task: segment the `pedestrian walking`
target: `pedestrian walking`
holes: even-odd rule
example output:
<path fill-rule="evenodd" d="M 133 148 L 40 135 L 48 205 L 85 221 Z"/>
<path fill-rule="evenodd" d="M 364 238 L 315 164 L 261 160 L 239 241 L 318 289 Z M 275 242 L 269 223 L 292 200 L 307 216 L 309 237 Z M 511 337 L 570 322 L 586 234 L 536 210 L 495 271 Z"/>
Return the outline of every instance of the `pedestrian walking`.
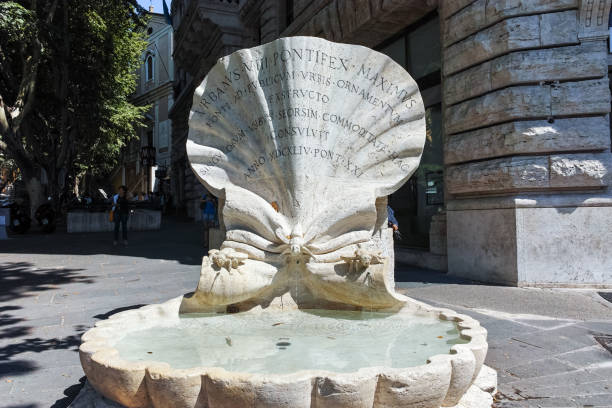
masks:
<path fill-rule="evenodd" d="M 119 187 L 119 193 L 113 196 L 113 219 L 115 224 L 114 229 L 114 240 L 113 244 L 117 245 L 119 237 L 119 229 L 122 228 L 122 237 L 124 246 L 128 244 L 127 237 L 127 225 L 129 214 L 129 202 L 127 198 L 127 187 L 123 185 Z"/>

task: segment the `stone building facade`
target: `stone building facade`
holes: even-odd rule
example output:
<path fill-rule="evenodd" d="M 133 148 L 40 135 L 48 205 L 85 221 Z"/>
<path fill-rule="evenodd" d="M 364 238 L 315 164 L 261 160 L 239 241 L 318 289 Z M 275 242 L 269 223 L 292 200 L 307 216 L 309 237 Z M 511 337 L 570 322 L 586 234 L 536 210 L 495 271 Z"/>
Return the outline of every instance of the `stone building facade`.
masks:
<path fill-rule="evenodd" d="M 176 197 L 194 214 L 201 188 L 189 168 L 184 149 L 189 109 L 194 90 L 218 58 L 241 48 L 268 42 L 283 36 L 305 35 L 322 37 L 332 41 L 364 45 L 379 50 L 403 65 L 418 82 L 427 110 L 427 139 L 422 165 L 407 185 L 390 197 L 405 236 L 404 244 L 415 263 L 425 264 L 466 278 L 512 285 L 612 285 L 612 159 L 610 129 L 610 86 L 608 80 L 608 20 L 611 0 L 174 0 L 171 7 L 174 19 L 176 72 L 175 103 L 170 115 L 173 120 L 173 165 Z"/>
<path fill-rule="evenodd" d="M 172 127 L 169 112 L 173 104 L 174 93 L 173 89 L 174 73 L 174 64 L 172 56 L 173 48 L 173 28 L 166 20 L 163 14 L 155 13 L 151 7 L 148 14 L 149 18 L 147 25 L 147 47 L 142 56 L 142 64 L 138 73 L 137 88 L 131 99 L 134 104 L 141 106 L 150 105 L 150 109 L 145 115 L 145 123 L 146 127 L 138 130 L 138 138 L 132 141 L 126 148 L 123 153 L 122 163 L 113 180 L 115 187 L 123 184 L 127 186 L 129 192 L 145 192 L 148 187 L 150 191 L 159 191 L 165 183 L 168 194 L 170 189 L 169 183 L 166 179 L 171 163 L 171 157 L 172 147 L 171 136 Z M 155 150 L 155 165 L 147 169 L 142 167 L 140 162 L 141 148 L 146 146 L 153 146 Z M 163 175 L 164 171 L 155 173 L 159 169 L 165 170 L 166 176 Z"/>

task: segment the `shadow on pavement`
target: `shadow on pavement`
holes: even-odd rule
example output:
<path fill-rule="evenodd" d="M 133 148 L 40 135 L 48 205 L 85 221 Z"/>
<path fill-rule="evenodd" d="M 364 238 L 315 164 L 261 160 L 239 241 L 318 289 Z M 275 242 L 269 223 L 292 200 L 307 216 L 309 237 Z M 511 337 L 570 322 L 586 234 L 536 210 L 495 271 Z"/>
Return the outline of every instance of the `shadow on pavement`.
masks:
<path fill-rule="evenodd" d="M 400 261 L 396 261 L 395 266 L 395 281 L 402 286 L 410 286 L 422 284 L 449 284 L 472 285 L 478 285 L 482 283 L 458 277 L 448 275 L 447 273 L 428 269 L 407 264 Z"/>
<path fill-rule="evenodd" d="M 81 335 L 88 327 L 79 325 L 74 327 L 77 332 L 78 333 L 61 338 L 55 338 L 43 339 L 38 337 L 34 338 L 23 339 L 21 342 L 0 347 L 0 362 L 4 361 L 8 361 L 13 357 L 20 354 L 28 352 L 40 353 L 48 350 L 69 349 L 77 350 L 81 342 Z M 6 374 L 16 374 L 11 371 Z M 11 363 L 15 363 L 15 361 L 11 361 Z"/>
<path fill-rule="evenodd" d="M 28 319 L 21 317 L 15 316 L 16 311 L 21 310 L 22 306 L 12 305 L 0 306 L 0 339 L 19 339 L 14 342 L 3 342 L 0 348 L 0 377 L 25 375 L 39 369 L 38 365 L 32 361 L 17 359 L 21 354 L 29 352 L 40 353 L 48 350 L 77 348 L 80 343 L 80 332 L 84 331 L 86 327 L 75 327 L 79 333 L 62 338 L 54 338 L 44 339 L 39 337 L 29 338 L 23 338 L 30 334 L 33 328 L 25 323 Z M 0 267 L 0 302 L 11 302 L 25 297 L 34 296 L 40 292 L 57 289 L 58 285 L 73 283 L 95 283 L 91 277 L 80 275 L 81 269 L 55 268 L 37 268 L 29 262 L 1 262 Z"/>
<path fill-rule="evenodd" d="M 2 262 L 0 265 L 0 302 L 9 302 L 12 300 L 29 296 L 34 296 L 36 291 L 37 292 L 55 289 L 60 285 L 71 283 L 94 283 L 94 280 L 88 276 L 83 276 L 78 273 L 84 269 L 56 268 L 37 268 L 34 264 L 27 262 Z M 17 306 L 5 306 L 0 308 L 0 313 L 2 313 L 3 320 L 9 317 L 4 312 L 11 310 L 16 310 Z"/>
<path fill-rule="evenodd" d="M 4 358 L 0 358 L 0 379 L 4 377 L 24 375 L 34 371 L 40 367 L 32 361 L 24 360 L 2 361 L 5 360 Z"/>
<path fill-rule="evenodd" d="M 12 405 L 5 408 L 40 408 L 37 405 L 33 404 L 25 404 L 23 405 Z"/>
<path fill-rule="evenodd" d="M 74 400 L 81 390 L 84 385 L 86 380 L 85 375 L 79 379 L 79 383 L 70 386 L 63 391 L 65 397 L 57 400 L 50 408 L 64 408 L 68 407 L 73 400 Z"/>
<path fill-rule="evenodd" d="M 87 378 L 84 376 L 79 379 L 79 384 L 74 384 L 66 388 L 63 392 L 65 397 L 57 400 L 50 408 L 65 408 L 69 406 L 79 393 L 84 385 Z M 136 309 L 147 305 L 144 304 L 137 304 L 134 305 L 118 308 L 112 310 L 102 314 L 95 315 L 94 318 L 101 320 L 106 319 L 112 315 L 123 311 Z M 79 330 L 76 346 L 76 350 L 81 343 L 80 338 L 82 334 L 88 327 L 84 327 Z"/>
<path fill-rule="evenodd" d="M 173 260 L 183 264 L 196 265 L 201 264 L 201 259 L 205 252 L 202 242 L 202 225 L 193 221 L 180 218 L 163 218 L 161 229 L 153 231 L 128 231 L 128 246 L 121 244 L 113 246 L 113 232 L 77 233 L 58 232 L 51 234 L 34 234 L 12 235 L 9 240 L 2 242 L 2 252 L 20 254 L 81 255 L 91 255 L 104 254 L 155 259 Z"/>

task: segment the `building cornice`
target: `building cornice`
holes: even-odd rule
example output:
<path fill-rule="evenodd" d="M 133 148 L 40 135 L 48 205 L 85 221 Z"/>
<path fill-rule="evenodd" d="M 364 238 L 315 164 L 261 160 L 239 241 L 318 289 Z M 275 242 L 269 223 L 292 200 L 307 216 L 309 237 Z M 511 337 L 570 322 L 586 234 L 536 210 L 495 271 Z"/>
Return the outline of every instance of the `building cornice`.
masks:
<path fill-rule="evenodd" d="M 281 32 L 280 37 L 300 35 L 321 37 L 333 41 L 364 45 L 370 47 L 375 47 L 383 41 L 438 7 L 439 0 L 404 0 L 400 2 L 391 2 L 388 7 L 380 7 L 378 0 L 367 0 L 363 6 L 369 9 L 369 18 L 358 19 L 353 4 L 339 0 L 317 0 L 304 9 L 286 29 Z M 350 19 L 346 16 L 355 16 Z"/>
<path fill-rule="evenodd" d="M 130 98 L 131 102 L 138 106 L 146 105 L 152 102 L 160 99 L 165 96 L 172 95 L 173 91 L 173 81 L 168 81 L 141 94 L 135 95 Z"/>

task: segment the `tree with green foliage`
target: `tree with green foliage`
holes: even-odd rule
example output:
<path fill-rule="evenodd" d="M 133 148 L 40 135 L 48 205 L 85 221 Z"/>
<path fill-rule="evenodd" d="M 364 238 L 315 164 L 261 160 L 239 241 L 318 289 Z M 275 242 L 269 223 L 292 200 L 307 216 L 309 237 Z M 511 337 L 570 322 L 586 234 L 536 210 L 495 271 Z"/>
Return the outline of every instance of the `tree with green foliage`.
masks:
<path fill-rule="evenodd" d="M 93 174 L 103 174 L 116 166 L 121 148 L 136 134 L 136 127 L 141 126 L 146 108 L 133 105 L 128 99 L 136 87 L 136 71 L 141 63 L 141 56 L 146 44 L 141 9 L 135 0 L 26 0 L 6 1 L 0 0 L 0 152 L 14 161 L 19 168 L 30 198 L 30 206 L 32 214 L 43 199 L 45 192 L 41 183 L 42 168 L 48 179 L 47 194 L 57 198 L 61 192 L 59 186 L 68 186 L 70 178 L 87 171 Z"/>

